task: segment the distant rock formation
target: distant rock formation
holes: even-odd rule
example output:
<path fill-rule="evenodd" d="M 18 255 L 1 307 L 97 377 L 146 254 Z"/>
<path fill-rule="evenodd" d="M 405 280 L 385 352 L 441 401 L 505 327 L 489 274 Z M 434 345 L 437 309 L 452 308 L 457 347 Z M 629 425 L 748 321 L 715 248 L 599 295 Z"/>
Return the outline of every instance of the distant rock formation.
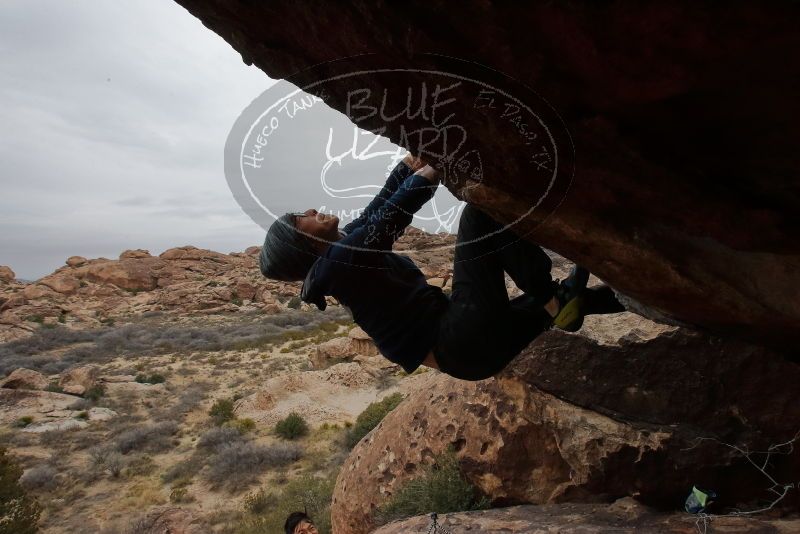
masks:
<path fill-rule="evenodd" d="M 226 254 L 189 246 L 167 249 L 157 257 L 142 249 L 122 251 L 117 261 L 104 258 L 91 259 L 75 256 L 68 258 L 65 266 L 34 282 L 25 284 L 14 280 L 14 273 L 8 267 L 0 267 L 0 343 L 28 336 L 41 324 L 53 325 L 59 323 L 72 328 L 98 327 L 129 315 L 158 311 L 208 314 L 258 309 L 268 313 L 276 313 L 286 308 L 292 298 L 298 296 L 300 284 L 266 280 L 260 272 L 256 261 L 261 247 L 249 247 L 245 252 Z M 428 234 L 410 227 L 400 241 L 400 247 L 413 247 L 423 268 L 432 276 L 446 276 L 452 268 L 452 252 L 453 236 Z M 434 255 L 424 253 L 426 246 L 445 247 Z M 366 340 L 352 340 L 364 345 L 357 353 L 363 355 L 370 342 Z"/>

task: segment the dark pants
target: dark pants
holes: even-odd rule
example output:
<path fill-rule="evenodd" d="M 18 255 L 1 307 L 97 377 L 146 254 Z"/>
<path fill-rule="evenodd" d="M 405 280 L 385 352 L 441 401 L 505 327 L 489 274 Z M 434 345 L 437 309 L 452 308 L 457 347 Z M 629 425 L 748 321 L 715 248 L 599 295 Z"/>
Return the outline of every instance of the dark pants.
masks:
<path fill-rule="evenodd" d="M 457 378 L 468 380 L 481 380 L 498 373 L 523 349 L 550 325 L 551 319 L 542 306 L 554 296 L 555 287 L 550 274 L 552 262 L 542 248 L 521 238 L 469 203 L 462 212 L 455 251 L 452 291 L 449 305 L 441 320 L 439 336 L 433 352 L 441 371 Z M 509 301 L 505 284 L 504 271 L 525 294 Z"/>

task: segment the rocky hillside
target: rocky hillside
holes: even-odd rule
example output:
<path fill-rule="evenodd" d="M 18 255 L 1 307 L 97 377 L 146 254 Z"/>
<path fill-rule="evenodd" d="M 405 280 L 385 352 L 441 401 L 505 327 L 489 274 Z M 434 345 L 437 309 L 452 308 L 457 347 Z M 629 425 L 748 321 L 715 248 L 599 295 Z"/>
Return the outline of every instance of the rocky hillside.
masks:
<path fill-rule="evenodd" d="M 260 247 L 250 247 L 244 252 L 227 254 L 186 246 L 166 250 L 157 257 L 144 250 L 129 250 L 122 252 L 117 260 L 103 258 L 91 259 L 75 256 L 66 259 L 65 266 L 32 283 L 19 283 L 10 267 L 0 266 L 0 342 L 23 338 L 30 335 L 41 325 L 61 324 L 73 329 L 83 329 L 122 323 L 138 315 L 156 312 L 202 315 L 246 311 L 277 313 L 289 306 L 295 308 L 302 306 L 297 300 L 300 284 L 269 281 L 262 276 L 256 263 Z M 446 282 L 452 250 L 446 249 L 419 254 L 427 249 L 440 248 L 454 241 L 453 236 L 428 234 L 411 227 L 399 244 L 398 250 L 405 250 L 420 266 L 425 274 L 440 285 Z"/>
<path fill-rule="evenodd" d="M 334 301 L 324 313 L 297 300 L 299 285 L 265 281 L 256 267 L 257 247 L 233 255 L 181 246 L 155 257 L 142 250 L 123 252 L 118 260 L 71 258 L 54 273 L 32 283 L 17 282 L 11 268 L 0 268 L 4 343 L 0 341 L 0 441 L 24 470 L 19 482 L 42 506 L 41 532 L 164 533 L 238 532 L 259 520 L 269 532 L 280 518 L 265 518 L 252 511 L 252 503 L 297 491 L 328 495 L 318 506 L 327 510 L 335 474 L 348 452 L 352 426 L 371 403 L 396 394 L 407 395 L 424 374 L 409 376 L 380 356 L 373 342 Z M 449 286 L 453 237 L 430 235 L 411 228 L 399 243 L 424 269 L 431 283 Z M 276 424 L 296 413 L 308 428 L 305 434 L 289 441 L 276 433 Z M 295 508 L 298 504 L 287 495 L 284 507 Z"/>

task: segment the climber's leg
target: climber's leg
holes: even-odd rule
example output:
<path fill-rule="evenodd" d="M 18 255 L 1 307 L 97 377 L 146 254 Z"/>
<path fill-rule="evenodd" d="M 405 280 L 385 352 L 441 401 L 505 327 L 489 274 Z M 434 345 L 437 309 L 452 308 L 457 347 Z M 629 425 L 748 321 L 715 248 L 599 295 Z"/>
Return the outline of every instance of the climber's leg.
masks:
<path fill-rule="evenodd" d="M 441 321 L 438 341 L 434 351 L 439 368 L 444 372 L 458 378 L 473 380 L 488 378 L 503 369 L 528 343 L 545 329 L 549 321 L 538 296 L 526 295 L 509 302 L 504 279 L 504 259 L 516 257 L 501 251 L 514 244 L 514 240 L 493 220 L 472 206 L 467 204 L 460 220 L 454 262 L 453 288 L 448 309 Z M 532 269 L 543 269 L 545 265 L 540 256 L 533 256 L 539 263 L 519 259 L 515 267 L 527 261 Z M 533 276 L 525 277 L 520 274 L 520 280 L 536 280 Z M 545 266 L 549 269 L 549 257 Z"/>
<path fill-rule="evenodd" d="M 496 240 L 494 234 L 494 222 L 471 204 L 467 204 L 461 214 L 454 255 L 453 277 L 451 301 L 471 302 L 488 308 L 497 309 L 509 305 L 501 259 L 497 252 Z"/>
<path fill-rule="evenodd" d="M 473 206 L 468 203 L 461 216 L 454 263 L 453 286 L 454 293 L 458 290 L 457 283 L 462 287 L 471 284 L 482 284 L 483 278 L 477 270 L 485 267 L 477 263 L 491 263 L 492 273 L 496 272 L 496 262 L 499 261 L 500 266 L 523 292 L 532 297 L 542 306 L 552 298 L 556 289 L 551 276 L 552 261 L 540 246 L 522 239 L 516 234 Z M 496 282 L 493 278 L 490 289 L 493 298 L 503 294 L 507 300 L 507 294 L 503 280 L 504 291 L 498 292 L 494 286 Z M 494 256 L 493 258 L 483 261 L 486 256 Z M 467 230 L 462 233 L 464 226 Z"/>

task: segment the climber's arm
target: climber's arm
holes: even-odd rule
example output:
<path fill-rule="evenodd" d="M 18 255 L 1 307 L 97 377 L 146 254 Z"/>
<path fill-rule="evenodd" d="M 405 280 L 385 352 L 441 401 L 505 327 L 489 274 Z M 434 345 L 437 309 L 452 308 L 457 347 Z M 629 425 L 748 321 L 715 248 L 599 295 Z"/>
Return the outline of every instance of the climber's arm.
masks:
<path fill-rule="evenodd" d="M 342 230 L 348 235 L 357 228 L 362 226 L 368 219 L 373 214 L 384 204 L 387 199 L 391 197 L 405 180 L 424 165 L 419 159 L 408 153 L 394 168 L 390 174 L 381 190 L 371 201 L 358 217 L 346 225 Z"/>
<path fill-rule="evenodd" d="M 411 222 L 415 213 L 433 197 L 438 186 L 439 176 L 434 169 L 427 165 L 407 178 L 398 188 L 392 196 L 387 199 L 380 208 L 368 216 L 363 225 L 345 238 L 350 244 L 363 248 L 382 250 L 389 250 L 397 239 Z"/>

